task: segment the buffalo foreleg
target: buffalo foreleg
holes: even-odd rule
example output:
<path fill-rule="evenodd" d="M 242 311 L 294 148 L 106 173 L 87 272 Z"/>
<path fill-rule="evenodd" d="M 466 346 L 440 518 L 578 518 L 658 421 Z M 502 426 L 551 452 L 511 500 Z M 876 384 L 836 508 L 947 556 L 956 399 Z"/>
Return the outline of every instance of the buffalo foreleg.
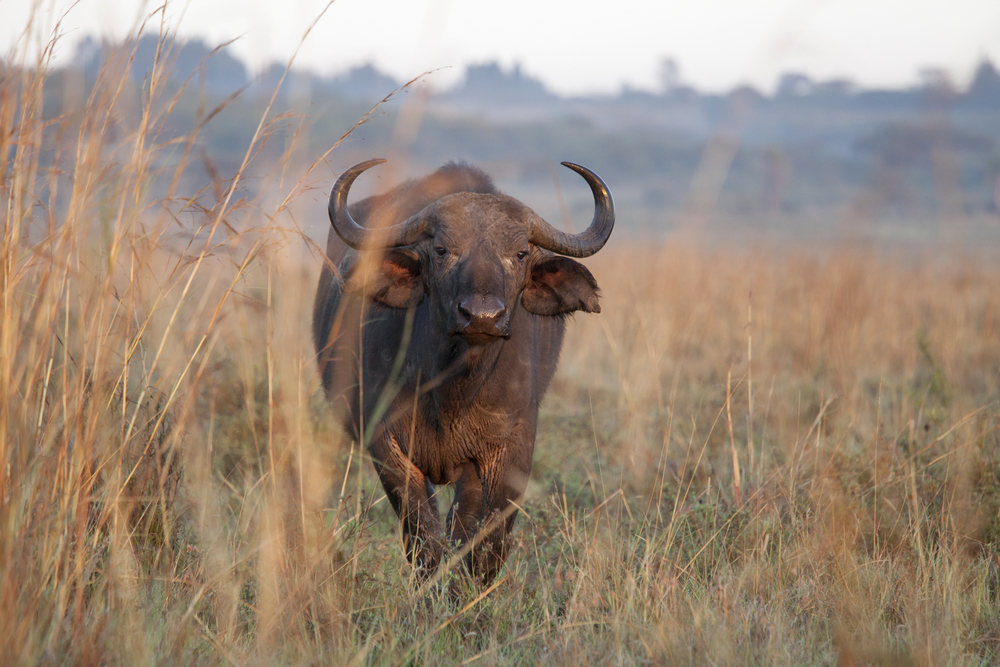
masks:
<path fill-rule="evenodd" d="M 510 548 L 510 534 L 516 518 L 517 507 L 513 504 L 520 500 L 526 487 L 530 470 L 530 462 L 523 467 L 502 460 L 481 464 L 479 473 L 483 488 L 479 530 L 473 541 L 474 545 L 467 557 L 466 562 L 470 572 L 484 586 L 492 581 L 504 564 Z"/>
<path fill-rule="evenodd" d="M 440 563 L 442 552 L 441 529 L 436 500 L 428 492 L 434 488 L 427 483 L 425 476 L 408 458 L 393 434 L 387 433 L 372 442 L 369 448 L 373 459 L 376 471 L 393 508 L 401 520 L 403 545 L 408 558 L 417 569 L 419 576 L 426 577 L 432 574 Z"/>
<path fill-rule="evenodd" d="M 482 506 L 482 484 L 474 463 L 468 462 L 461 466 L 461 471 L 456 484 L 454 500 L 448 512 L 446 532 L 449 540 L 460 545 L 467 544 L 475 535 L 481 514 Z"/>

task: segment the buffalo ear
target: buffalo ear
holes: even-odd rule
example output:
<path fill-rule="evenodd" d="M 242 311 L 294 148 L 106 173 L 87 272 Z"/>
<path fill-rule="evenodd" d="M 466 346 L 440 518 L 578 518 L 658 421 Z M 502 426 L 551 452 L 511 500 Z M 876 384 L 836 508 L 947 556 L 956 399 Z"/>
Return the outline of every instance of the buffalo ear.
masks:
<path fill-rule="evenodd" d="M 528 280 L 522 294 L 522 303 L 528 311 L 536 314 L 549 316 L 569 314 L 575 311 L 600 313 L 600 306 L 598 301 L 599 289 L 593 276 L 582 264 L 563 256 L 544 257 L 532 266 Z"/>
<path fill-rule="evenodd" d="M 369 299 L 392 308 L 409 308 L 417 306 L 424 299 L 424 292 L 420 259 L 416 252 L 406 249 L 390 248 L 385 250 L 379 263 L 371 272 L 365 286 L 358 275 L 349 276 L 348 283 L 352 291 L 366 290 Z"/>

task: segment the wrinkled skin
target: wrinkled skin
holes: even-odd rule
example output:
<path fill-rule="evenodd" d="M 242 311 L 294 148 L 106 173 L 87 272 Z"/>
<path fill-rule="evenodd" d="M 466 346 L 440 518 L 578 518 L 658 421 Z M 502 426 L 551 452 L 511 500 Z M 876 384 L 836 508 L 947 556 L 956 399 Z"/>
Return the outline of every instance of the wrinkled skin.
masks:
<path fill-rule="evenodd" d="M 461 545 L 475 541 L 465 560 L 469 572 L 484 585 L 494 578 L 506 559 L 515 513 L 510 503 L 521 498 L 530 474 L 539 404 L 555 370 L 564 333 L 565 316 L 575 311 L 599 312 L 598 289 L 592 274 L 578 262 L 537 247 L 528 241 L 530 208 L 496 191 L 486 174 L 465 165 L 449 165 L 425 180 L 408 182 L 383 197 L 366 199 L 349 208 L 360 225 L 373 226 L 381 213 L 394 222 L 419 213 L 436 221 L 431 232 L 409 246 L 369 251 L 351 250 L 332 230 L 314 309 L 314 336 L 324 388 L 347 429 L 360 440 L 369 432 L 368 446 L 385 491 L 401 521 L 406 554 L 424 577 L 438 568 L 445 540 Z M 456 484 L 455 498 L 442 529 L 433 486 Z"/>

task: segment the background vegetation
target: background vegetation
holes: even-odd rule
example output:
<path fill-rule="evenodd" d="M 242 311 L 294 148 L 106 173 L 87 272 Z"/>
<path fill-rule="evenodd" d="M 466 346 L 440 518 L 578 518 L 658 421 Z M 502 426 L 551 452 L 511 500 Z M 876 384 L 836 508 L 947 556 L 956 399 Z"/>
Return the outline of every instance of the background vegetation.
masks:
<path fill-rule="evenodd" d="M 229 163 L 219 166 L 204 133 L 239 101 L 192 95 L 166 75 L 171 43 L 161 39 L 147 74 L 134 78 L 134 48 L 109 56 L 73 106 L 51 107 L 47 52 L 35 63 L 4 61 L 0 86 L 0 173 L 5 215 L 0 274 L 0 653 L 17 664 L 538 664 L 995 664 L 1000 658 L 1000 267 L 997 244 L 935 232 L 945 243 L 874 248 L 863 241 L 811 244 L 794 237 L 732 232 L 710 215 L 662 243 L 624 235 L 588 262 L 604 290 L 604 313 L 572 322 L 558 375 L 542 409 L 534 467 L 512 556 L 494 587 L 467 591 L 456 605 L 417 585 L 400 549 L 396 522 L 363 450 L 339 434 L 324 406 L 307 332 L 320 258 L 303 219 L 325 197 L 335 136 L 316 137 L 303 117 L 286 115 L 279 95 L 254 99 L 255 122 Z M 365 110 L 340 120 L 348 130 Z"/>
<path fill-rule="evenodd" d="M 676 62 L 664 61 L 662 85 L 658 91 L 622 90 L 618 95 L 559 97 L 516 67 L 508 71 L 490 63 L 468 68 L 460 85 L 442 91 L 433 72 L 383 106 L 330 157 L 336 173 L 373 155 L 389 155 L 401 175 L 421 175 L 452 159 L 464 159 L 485 166 L 507 192 L 540 207 L 552 218 L 561 214 L 552 197 L 553 165 L 564 159 L 595 166 L 614 188 L 622 220 L 616 234 L 663 240 L 676 229 L 699 224 L 708 208 L 714 225 L 808 241 L 846 238 L 871 242 L 935 242 L 943 232 L 975 242 L 997 238 L 1000 191 L 1000 74 L 989 60 L 982 60 L 967 85 L 954 82 L 945 71 L 923 70 L 920 85 L 900 90 L 865 90 L 846 80 L 814 81 L 801 74 L 785 74 L 770 94 L 743 86 L 724 94 L 703 93 L 685 84 Z M 235 172 L 275 90 L 277 110 L 299 115 L 285 118 L 288 128 L 261 149 L 268 162 L 292 158 L 291 173 L 303 168 L 377 102 L 402 84 L 366 65 L 329 78 L 279 63 L 253 75 L 227 51 L 195 41 L 178 44 L 170 51 L 159 85 L 179 97 L 163 129 L 181 137 L 198 127 L 198 109 L 211 109 L 238 93 L 196 140 L 222 175 Z M 46 108 L 52 114 L 78 107 L 116 46 L 83 40 L 71 64 L 53 73 L 46 87 Z M 139 88 L 154 69 L 158 38 L 151 34 L 136 41 L 129 80 Z M 590 191 L 566 177 L 566 204 L 575 217 L 587 218 Z M 192 192 L 212 176 L 199 158 L 187 167 Z M 303 230 L 318 240 L 326 234 L 321 205 L 308 217 L 320 223 Z M 285 156 L 285 135 L 297 134 L 301 154 Z M 259 184 L 251 177 L 242 186 L 255 193 Z"/>

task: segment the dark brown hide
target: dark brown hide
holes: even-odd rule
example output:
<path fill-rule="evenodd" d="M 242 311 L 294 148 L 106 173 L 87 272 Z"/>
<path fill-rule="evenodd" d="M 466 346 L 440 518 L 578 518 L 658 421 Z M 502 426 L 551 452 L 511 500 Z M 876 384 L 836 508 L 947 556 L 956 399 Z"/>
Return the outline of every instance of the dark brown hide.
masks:
<path fill-rule="evenodd" d="M 575 311 L 599 312 L 598 287 L 589 271 L 574 260 L 550 252 L 541 243 L 578 256 L 590 255 L 605 243 L 613 225 L 613 205 L 605 184 L 588 170 L 568 164 L 591 182 L 598 208 L 590 230 L 576 237 L 554 231 L 524 204 L 497 192 L 488 176 L 474 167 L 451 163 L 429 176 L 343 208 L 350 182 L 373 163 L 365 163 L 342 176 L 331 198 L 332 229 L 315 302 L 313 332 L 323 385 L 345 427 L 368 446 L 378 474 L 393 507 L 401 519 L 406 554 L 425 577 L 437 569 L 446 540 L 460 545 L 474 542 L 465 561 L 469 571 L 485 585 L 503 566 L 515 517 L 511 503 L 521 497 L 530 473 L 539 403 L 555 371 L 564 332 L 564 316 Z M 456 484 L 455 499 L 442 530 L 433 486 Z M 394 247 L 369 249 L 372 238 Z M 368 228 L 391 228 L 369 233 Z"/>

